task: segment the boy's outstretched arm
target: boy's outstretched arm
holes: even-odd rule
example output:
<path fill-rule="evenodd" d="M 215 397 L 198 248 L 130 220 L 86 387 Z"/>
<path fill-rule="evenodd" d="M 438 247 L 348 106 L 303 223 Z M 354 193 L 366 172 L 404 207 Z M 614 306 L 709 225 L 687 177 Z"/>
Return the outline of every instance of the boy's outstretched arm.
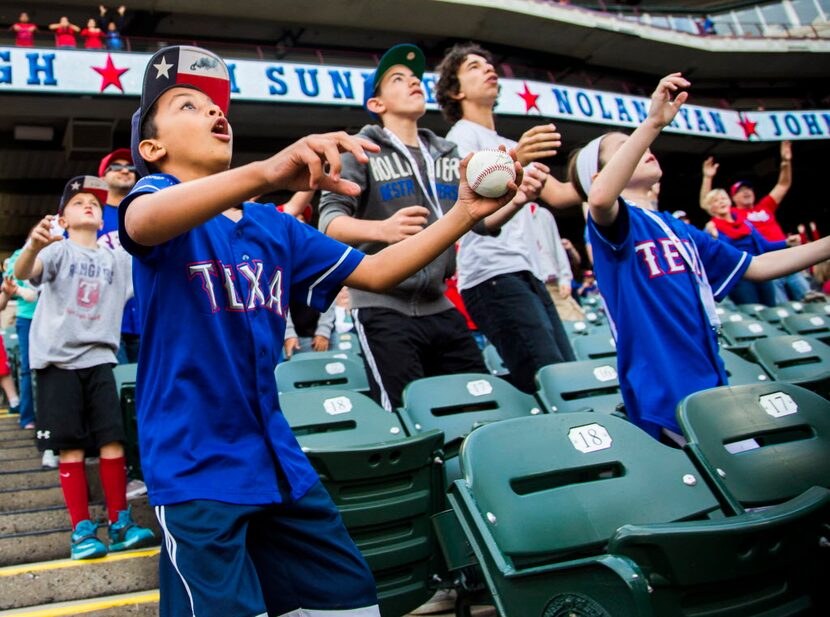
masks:
<path fill-rule="evenodd" d="M 341 166 L 340 152 L 351 152 L 361 164 L 369 161 L 364 150 L 379 151 L 378 146 L 367 141 L 339 132 L 305 137 L 268 159 L 174 186 L 161 191 L 139 196 L 131 203 L 125 214 L 124 223 L 128 234 L 133 241 L 144 246 L 155 246 L 171 240 L 255 195 L 275 190 L 326 190 L 351 195 L 360 191 L 356 184 L 340 179 Z"/>
<path fill-rule="evenodd" d="M 752 281 L 765 281 L 782 277 L 804 269 L 819 262 L 830 259 L 830 237 L 826 237 L 817 241 L 781 250 L 766 253 L 753 257 L 749 267 L 743 277 Z"/>
<path fill-rule="evenodd" d="M 20 280 L 27 280 L 39 276 L 43 270 L 43 263 L 36 257 L 42 249 L 54 242 L 63 240 L 63 236 L 53 236 L 51 230 L 53 215 L 47 215 L 32 229 L 29 239 L 14 265 L 14 276 Z"/>
<path fill-rule="evenodd" d="M 601 226 L 610 226 L 615 222 L 619 211 L 617 199 L 626 187 L 643 155 L 665 126 L 671 123 L 688 96 L 688 92 L 680 92 L 672 101 L 672 93 L 689 86 L 689 82 L 678 73 L 673 73 L 663 78 L 652 95 L 648 116 L 612 157 L 594 180 L 589 192 L 588 199 L 591 215 L 594 221 Z"/>
<path fill-rule="evenodd" d="M 420 232 L 386 248 L 375 254 L 366 256 L 344 282 L 347 286 L 376 292 L 380 292 L 393 287 L 430 263 L 473 227 L 477 222 L 501 208 L 513 199 L 522 181 L 522 166 L 515 161 L 517 180 L 508 184 L 508 193 L 497 199 L 484 198 L 473 192 L 466 181 L 466 169 L 472 153 L 461 162 L 458 200 L 451 210 L 440 219 Z M 516 159 L 515 151 L 510 151 L 511 158 Z"/>

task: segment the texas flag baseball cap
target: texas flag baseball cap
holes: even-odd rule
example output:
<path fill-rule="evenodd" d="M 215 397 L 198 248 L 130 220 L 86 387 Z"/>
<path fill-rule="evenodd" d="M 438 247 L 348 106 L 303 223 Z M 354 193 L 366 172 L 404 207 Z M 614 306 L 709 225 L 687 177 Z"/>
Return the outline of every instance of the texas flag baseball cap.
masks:
<path fill-rule="evenodd" d="M 59 204 L 58 214 L 62 215 L 66 204 L 76 195 L 80 193 L 89 193 L 94 195 L 98 200 L 102 208 L 107 203 L 108 189 L 107 183 L 97 177 L 88 175 L 74 177 L 67 182 L 63 191 Z"/>
<path fill-rule="evenodd" d="M 146 115 L 162 94 L 173 87 L 188 87 L 204 92 L 227 116 L 230 100 L 230 77 L 226 64 L 219 56 L 205 49 L 191 46 L 170 46 L 162 49 L 155 53 L 147 64 L 144 75 L 140 107 L 133 115 L 131 130 L 131 144 L 132 158 L 140 176 L 148 175 L 149 171 L 138 151 L 138 145 L 141 139 L 141 129 Z"/>
<path fill-rule="evenodd" d="M 425 56 L 418 46 L 410 44 L 399 44 L 387 50 L 381 58 L 375 72 L 364 79 L 364 87 L 363 106 L 372 118 L 377 119 L 377 115 L 368 110 L 367 102 L 374 97 L 385 73 L 393 66 L 402 65 L 408 67 L 420 79 L 425 71 L 426 65 Z"/>

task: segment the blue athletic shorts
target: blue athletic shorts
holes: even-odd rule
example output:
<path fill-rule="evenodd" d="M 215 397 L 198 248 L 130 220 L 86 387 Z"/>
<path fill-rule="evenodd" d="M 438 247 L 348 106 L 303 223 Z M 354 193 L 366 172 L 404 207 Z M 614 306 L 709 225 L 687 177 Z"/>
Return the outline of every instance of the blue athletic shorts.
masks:
<path fill-rule="evenodd" d="M 154 507 L 165 536 L 160 562 L 160 617 L 258 617 L 287 615 L 308 617 L 344 615 L 350 617 L 379 617 L 375 583 L 369 568 L 345 529 L 338 510 L 319 481 L 298 501 L 286 499 L 284 503 L 252 506 L 201 500 Z"/>

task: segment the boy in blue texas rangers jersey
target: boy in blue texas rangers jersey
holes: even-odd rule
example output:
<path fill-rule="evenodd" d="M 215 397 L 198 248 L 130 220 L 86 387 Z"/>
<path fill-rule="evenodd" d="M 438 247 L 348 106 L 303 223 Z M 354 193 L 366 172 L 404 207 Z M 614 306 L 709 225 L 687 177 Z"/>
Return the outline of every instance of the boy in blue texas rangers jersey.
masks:
<path fill-rule="evenodd" d="M 805 267 L 830 256 L 830 239 L 755 257 L 719 241 L 666 213 L 654 211 L 648 191 L 663 173 L 649 147 L 662 129 L 671 122 L 689 94 L 681 91 L 672 101 L 672 94 L 691 85 L 678 73 L 665 77 L 654 92 L 648 116 L 631 136 L 613 132 L 593 140 L 572 159 L 569 175 L 590 204 L 588 223 L 597 280 L 615 329 L 621 389 L 629 418 L 656 438 L 664 435 L 676 442 L 682 440 L 674 415 L 678 402 L 690 393 L 728 383 L 725 370 L 718 353 L 716 331 L 719 325 L 714 300 L 722 298 L 741 277 L 753 280 L 768 280 Z"/>
<path fill-rule="evenodd" d="M 376 146 L 342 133 L 306 137 L 269 159 L 229 170 L 233 134 L 226 118 L 231 84 L 223 61 L 207 50 L 183 46 L 162 49 L 151 58 L 146 69 L 140 108 L 133 117 L 132 156 L 142 178 L 119 207 L 121 244 L 134 255 L 134 278 L 143 332 L 137 386 L 138 420 L 145 480 L 165 537 L 160 569 L 161 616 L 240 617 L 267 615 L 378 615 L 376 593 L 369 570 L 349 537 L 334 506 L 292 434 L 280 410 L 273 373 L 282 345 L 289 298 L 296 297 L 322 312 L 334 298 L 341 285 L 378 291 L 393 286 L 434 259 L 484 216 L 504 205 L 515 194 L 516 184 L 500 200 L 480 199 L 461 181 L 458 204 L 430 229 L 368 257 L 277 211 L 274 207 L 244 201 L 252 196 L 275 190 L 330 190 L 355 195 L 359 187 L 340 178 L 340 152 L 349 151 L 363 164 Z"/>

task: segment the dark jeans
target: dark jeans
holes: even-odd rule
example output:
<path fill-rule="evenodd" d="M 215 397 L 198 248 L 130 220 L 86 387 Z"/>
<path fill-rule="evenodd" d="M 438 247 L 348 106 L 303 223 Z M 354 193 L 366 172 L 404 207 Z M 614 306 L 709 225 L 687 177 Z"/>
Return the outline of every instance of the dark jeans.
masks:
<path fill-rule="evenodd" d="M 29 333 L 32 319 L 16 318 L 16 328 L 18 336 L 18 343 L 20 354 L 19 384 L 20 410 L 19 422 L 22 428 L 26 425 L 35 421 L 34 403 L 31 372 L 29 364 Z"/>
<path fill-rule="evenodd" d="M 119 349 L 117 353 L 117 358 L 118 364 L 133 364 L 138 362 L 140 335 L 122 333 Z"/>
<path fill-rule="evenodd" d="M 729 297 L 737 304 L 763 304 L 769 307 L 776 306 L 775 291 L 775 287 L 773 281 L 767 281 L 759 283 L 743 279 L 736 283 L 730 292 Z"/>
<path fill-rule="evenodd" d="M 411 317 L 390 309 L 378 308 L 363 308 L 352 311 L 363 351 L 372 398 L 387 410 L 392 411 L 401 406 L 403 389 L 412 381 L 420 378 L 448 374 L 471 373 L 487 373 L 481 352 L 472 336 L 464 318 L 459 311 L 454 308 L 429 316 Z"/>
<path fill-rule="evenodd" d="M 510 380 L 521 390 L 528 393 L 535 392 L 535 374 L 541 367 L 551 364 L 576 360 L 566 333 L 545 285 L 528 272 L 520 272 L 496 276 L 474 287 L 461 292 L 466 308 L 481 331 L 496 347 L 511 375 Z"/>

